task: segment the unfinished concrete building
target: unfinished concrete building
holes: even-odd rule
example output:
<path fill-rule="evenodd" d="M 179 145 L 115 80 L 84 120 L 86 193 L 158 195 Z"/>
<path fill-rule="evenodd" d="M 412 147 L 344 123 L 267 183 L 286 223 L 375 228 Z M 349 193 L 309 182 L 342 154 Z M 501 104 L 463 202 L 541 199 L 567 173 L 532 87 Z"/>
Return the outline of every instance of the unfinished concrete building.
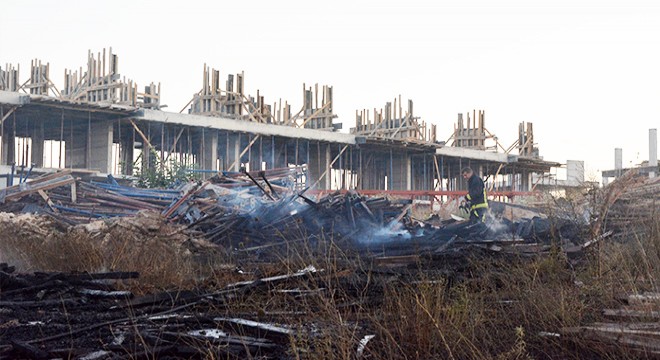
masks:
<path fill-rule="evenodd" d="M 95 55 L 89 51 L 86 66 L 75 71 L 66 70 L 63 89 L 59 91 L 51 81 L 49 65 L 33 60 L 30 69 L 30 79 L 21 85 L 19 68 L 8 65 L 0 69 L 0 112 L 2 145 L 0 157 L 5 175 L 13 163 L 15 172 L 34 164 L 33 173 L 61 168 L 90 169 L 109 174 L 131 175 L 136 168 L 176 163 L 206 174 L 228 171 L 253 171 L 298 167 L 301 175 L 296 179 L 300 186 L 310 186 L 319 191 L 357 189 L 367 194 L 387 192 L 396 195 L 442 199 L 462 194 L 465 187 L 459 170 L 466 165 L 475 168 L 487 181 L 494 195 L 511 197 L 534 190 L 531 174 L 547 172 L 558 163 L 541 160 L 534 145 L 531 124 L 521 127 L 520 139 L 510 147 L 503 147 L 485 127 L 485 111 L 476 112 L 464 122 L 461 114 L 454 127 L 453 144 L 437 141 L 437 128 L 414 114 L 412 100 L 408 100 L 405 109 L 400 96 L 372 113 L 364 109 L 356 112 L 355 128 L 346 133 L 338 131 L 341 127 L 333 108 L 333 87 L 303 86 L 303 98 L 298 112 L 291 113 L 292 103 L 280 99 L 270 103 L 258 91 L 256 96 L 245 94 L 245 74 L 229 75 L 222 88 L 219 71 L 204 66 L 202 86 L 179 114 L 160 110 L 160 85 L 150 84 L 140 91 L 136 83 L 120 75 L 118 55 L 106 50 Z M 495 141 L 490 147 L 486 141 Z"/>

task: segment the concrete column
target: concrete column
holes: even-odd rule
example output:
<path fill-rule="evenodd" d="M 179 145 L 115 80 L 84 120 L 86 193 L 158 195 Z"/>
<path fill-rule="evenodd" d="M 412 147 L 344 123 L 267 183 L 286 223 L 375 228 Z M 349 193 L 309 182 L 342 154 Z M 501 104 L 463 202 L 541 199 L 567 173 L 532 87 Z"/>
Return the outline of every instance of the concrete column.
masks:
<path fill-rule="evenodd" d="M 307 175 L 306 186 L 312 186 L 319 178 L 322 172 L 321 168 L 320 155 L 316 152 L 321 150 L 317 149 L 317 144 L 310 144 L 309 151 L 309 157 L 307 167 Z"/>
<path fill-rule="evenodd" d="M 325 148 L 325 152 L 323 158 L 324 158 L 322 163 L 325 164 L 324 169 L 325 170 L 323 170 L 326 174 L 322 181 L 324 184 L 324 189 L 331 189 L 331 175 L 332 169 L 330 168 L 332 159 L 331 156 L 331 151 L 330 144 L 326 144 Z M 323 155 L 323 150 L 322 153 Z"/>
<path fill-rule="evenodd" d="M 8 121 L 6 121 L 4 127 L 5 125 L 2 141 L 2 164 L 6 165 L 10 165 L 14 162 L 15 158 L 15 138 L 13 133 L 13 129 L 9 126 L 7 126 Z"/>
<path fill-rule="evenodd" d="M 112 121 L 92 121 L 90 124 L 90 132 L 88 148 L 89 159 L 86 167 L 89 168 L 98 170 L 103 173 L 111 173 L 112 171 L 113 122 Z"/>
<path fill-rule="evenodd" d="M 288 166 L 287 162 L 286 149 L 286 139 L 279 138 L 275 138 L 275 141 L 273 149 L 273 158 L 274 162 L 273 167 L 276 168 L 284 168 Z"/>
<path fill-rule="evenodd" d="M 404 171 L 406 175 L 405 182 L 406 180 L 405 189 L 409 191 L 412 190 L 412 157 L 406 153 L 403 155 L 404 159 L 403 163 L 405 168 Z"/>
<path fill-rule="evenodd" d="M 261 148 L 263 144 L 264 139 L 261 137 L 255 141 L 251 148 L 248 152 L 249 156 L 250 171 L 257 171 L 261 170 L 262 166 Z"/>
<path fill-rule="evenodd" d="M 331 170 L 328 170 L 330 166 L 332 159 L 331 149 L 329 144 L 310 144 L 310 154 L 308 168 L 308 174 L 309 178 L 306 185 L 310 186 L 317 182 L 324 173 L 326 174 L 317 185 L 315 188 L 325 190 L 330 189 L 331 185 Z"/>
<path fill-rule="evenodd" d="M 240 138 L 240 134 L 229 134 L 228 138 L 227 149 L 227 160 L 228 168 L 225 170 L 232 171 L 239 171 L 241 164 L 239 157 L 242 150 L 241 145 Z"/>
<path fill-rule="evenodd" d="M 527 171 L 523 170 L 522 172 L 521 170 L 521 186 L 520 191 L 529 191 L 531 190 L 530 181 L 530 173 Z"/>
<path fill-rule="evenodd" d="M 218 153 L 218 132 L 215 130 L 211 130 L 205 129 L 203 135 L 203 142 L 204 146 L 200 150 L 200 165 L 203 169 L 208 170 L 212 170 L 217 171 L 218 169 L 217 163 Z"/>
<path fill-rule="evenodd" d="M 88 134 L 84 133 L 78 133 L 65 140 L 65 168 L 87 168 L 87 152 Z"/>
<path fill-rule="evenodd" d="M 33 164 L 38 168 L 43 167 L 44 147 L 44 133 L 43 122 L 38 122 L 40 123 L 34 125 L 31 129 L 31 135 L 30 133 L 31 141 L 31 159 Z"/>
<path fill-rule="evenodd" d="M 122 168 L 122 174 L 127 175 L 133 175 L 134 143 L 131 132 L 125 135 L 120 140 L 121 159 L 120 160 Z"/>
<path fill-rule="evenodd" d="M 658 164 L 657 149 L 657 129 L 649 129 L 649 165 L 657 168 Z M 651 171 L 648 176 L 653 179 L 657 175 L 655 171 Z"/>
<path fill-rule="evenodd" d="M 622 149 L 620 148 L 615 148 L 615 170 L 619 170 L 617 172 L 617 176 L 620 176 L 623 168 L 622 153 Z"/>

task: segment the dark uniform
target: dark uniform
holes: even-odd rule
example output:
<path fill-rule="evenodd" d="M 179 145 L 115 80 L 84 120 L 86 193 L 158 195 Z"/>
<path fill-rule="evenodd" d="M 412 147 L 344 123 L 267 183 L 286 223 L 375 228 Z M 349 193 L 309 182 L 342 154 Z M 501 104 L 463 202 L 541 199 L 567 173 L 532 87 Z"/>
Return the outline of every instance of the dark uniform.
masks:
<path fill-rule="evenodd" d="M 488 208 L 488 205 L 485 186 L 483 180 L 473 172 L 472 176 L 468 180 L 468 194 L 466 198 L 470 205 L 470 221 L 475 222 L 479 221 L 484 222 L 486 213 Z"/>

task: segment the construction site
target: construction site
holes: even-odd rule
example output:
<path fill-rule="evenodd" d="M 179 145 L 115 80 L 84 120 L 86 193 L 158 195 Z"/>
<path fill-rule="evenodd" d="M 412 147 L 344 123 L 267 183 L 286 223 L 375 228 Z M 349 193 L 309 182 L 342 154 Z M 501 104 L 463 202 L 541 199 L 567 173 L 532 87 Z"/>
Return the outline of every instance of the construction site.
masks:
<path fill-rule="evenodd" d="M 510 197 L 533 192 L 535 184 L 532 180 L 563 164 L 543 160 L 535 143 L 532 123 L 519 123 L 516 143 L 503 145 L 486 127 L 486 113 L 482 110 L 459 114 L 452 130 L 450 123 L 438 133 L 438 126 L 424 121 L 414 111 L 413 101 L 398 97 L 386 102 L 382 109 L 357 109 L 354 121 L 343 118 L 341 124 L 333 110 L 333 87 L 329 85 L 302 86 L 300 101 L 268 99 L 257 90 L 256 94 L 245 94 L 245 73 L 225 75 L 205 65 L 200 80 L 201 89 L 191 89 L 192 99 L 177 113 L 162 111 L 160 100 L 161 83 L 140 87 L 120 72 L 118 55 L 106 49 L 97 53 L 89 52 L 86 63 L 77 70 L 64 70 L 64 87 L 59 90 L 51 76 L 50 63 L 35 59 L 23 79 L 18 65 L 7 64 L 0 71 L 0 114 L 2 120 L 2 165 L 43 173 L 44 169 L 73 169 L 96 170 L 101 174 L 130 175 L 137 169 L 177 163 L 208 175 L 222 171 L 255 171 L 299 167 L 302 174 L 297 180 L 299 186 L 322 190 L 359 190 L 367 193 L 387 191 L 418 197 L 444 199 L 465 188 L 460 176 L 460 168 L 470 165 L 488 180 L 489 189 L 497 197 Z M 338 131 L 344 125 L 351 125 L 349 132 Z M 583 171 L 572 176 L 584 179 Z"/>
<path fill-rule="evenodd" d="M 119 56 L 111 48 L 87 52 L 87 60 L 56 75 L 49 62 L 34 58 L 28 67 L 12 64 L 0 65 L 0 359 L 143 359 L 227 359 L 543 359 L 660 358 L 660 295 L 655 278 L 660 268 L 660 181 L 657 154 L 657 129 L 649 129 L 649 158 L 637 167 L 623 168 L 621 148 L 615 149 L 614 170 L 602 171 L 603 184 L 586 180 L 583 160 L 544 160 L 531 121 L 510 125 L 518 140 L 505 145 L 486 126 L 486 110 L 458 113 L 456 120 L 423 119 L 410 100 L 397 96 L 378 109 L 357 109 L 350 116 L 335 113 L 333 85 L 302 84 L 301 99 L 286 99 L 246 91 L 246 73 L 225 74 L 205 64 L 189 100 L 177 113 L 161 101 L 161 91 L 177 84 L 138 84 L 120 70 Z M 473 222 L 464 208 L 469 186 L 462 173 L 467 166 L 484 181 L 489 216 Z M 557 168 L 565 172 L 565 178 L 557 179 Z"/>

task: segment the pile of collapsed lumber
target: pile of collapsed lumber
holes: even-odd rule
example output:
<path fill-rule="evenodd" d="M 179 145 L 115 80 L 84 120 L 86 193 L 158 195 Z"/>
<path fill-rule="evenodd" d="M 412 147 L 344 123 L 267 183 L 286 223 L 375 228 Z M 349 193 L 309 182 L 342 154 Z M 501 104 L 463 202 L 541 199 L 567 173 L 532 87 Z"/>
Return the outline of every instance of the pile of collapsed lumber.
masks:
<path fill-rule="evenodd" d="M 96 219 L 135 215 L 140 210 L 160 211 L 174 200 L 179 197 L 180 191 L 163 189 L 140 189 L 132 187 L 121 186 L 114 181 L 111 176 L 108 183 L 90 181 L 86 182 L 73 177 L 70 170 L 65 170 L 60 172 L 43 176 L 32 181 L 23 183 L 0 190 L 0 212 L 17 212 L 45 214 L 65 224 L 72 225 L 91 222 Z"/>
<path fill-rule="evenodd" d="M 504 219 L 494 219 L 484 224 L 473 224 L 451 220 L 434 224 L 412 219 L 411 214 L 411 200 L 396 200 L 385 197 L 366 197 L 355 192 L 329 194 L 317 199 L 293 188 L 291 179 L 297 175 L 297 169 L 266 172 L 223 173 L 203 182 L 193 182 L 180 185 L 177 189 L 144 189 L 120 185 L 109 175 L 107 182 L 76 180 L 68 170 L 49 175 L 5 189 L 0 194 L 0 212 L 44 214 L 63 226 L 85 224 L 100 219 L 131 216 L 146 210 L 163 214 L 163 221 L 184 226 L 186 235 L 195 238 L 203 238 L 233 251 L 265 253 L 275 247 L 301 243 L 313 246 L 331 239 L 333 243 L 381 256 L 400 256 L 422 251 L 440 252 L 448 251 L 467 242 L 482 242 L 494 251 L 500 251 L 504 248 L 521 250 L 521 243 L 526 243 L 526 252 L 546 251 L 552 243 L 574 248 L 585 241 L 576 238 L 575 224 L 566 219 L 559 223 L 542 216 L 519 219 L 514 222 Z"/>
<path fill-rule="evenodd" d="M 318 238 L 322 234 L 331 236 L 337 241 L 347 239 L 359 244 L 363 239 L 378 236 L 378 232 L 397 226 L 405 227 L 411 225 L 409 214 L 410 200 L 394 201 L 382 197 L 367 198 L 354 192 L 329 194 L 317 201 L 298 192 L 271 191 L 268 197 L 251 194 L 248 189 L 238 190 L 225 188 L 213 182 L 208 182 L 192 188 L 178 201 L 163 212 L 172 221 L 186 224 L 189 230 L 204 237 L 213 242 L 231 247 L 256 250 L 279 243 L 287 243 Z"/>
<path fill-rule="evenodd" d="M 658 306 L 660 302 L 660 293 L 644 292 L 646 293 L 634 294 L 621 298 L 622 307 L 617 309 L 604 309 L 603 314 L 611 322 L 598 322 L 587 325 L 562 329 L 559 335 L 567 341 L 586 343 L 591 344 L 591 348 L 606 357 L 613 348 L 620 352 L 624 350 L 634 356 L 642 358 L 660 358 L 660 313 Z"/>
<path fill-rule="evenodd" d="M 603 189 L 609 197 L 609 201 L 608 206 L 605 212 L 605 226 L 620 231 L 633 231 L 642 229 L 645 227 L 637 227 L 641 220 L 650 219 L 658 217 L 660 204 L 660 177 L 650 178 L 639 176 L 634 176 L 633 172 L 629 175 L 625 175 Z"/>

